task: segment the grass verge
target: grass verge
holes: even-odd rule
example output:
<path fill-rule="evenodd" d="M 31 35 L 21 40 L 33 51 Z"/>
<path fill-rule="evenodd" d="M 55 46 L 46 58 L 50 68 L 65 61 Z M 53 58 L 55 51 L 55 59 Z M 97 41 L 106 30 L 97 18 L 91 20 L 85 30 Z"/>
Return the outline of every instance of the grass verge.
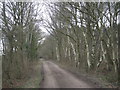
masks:
<path fill-rule="evenodd" d="M 41 72 L 42 68 L 42 62 L 39 60 L 38 62 L 34 62 L 32 66 L 31 65 L 30 75 L 29 73 L 29 78 L 26 80 L 21 83 L 23 84 L 18 85 L 17 88 L 40 88 L 40 84 L 42 80 L 42 76 Z"/>
<path fill-rule="evenodd" d="M 115 86 L 109 82 L 103 79 L 106 77 L 100 74 L 94 73 L 88 72 L 90 73 L 85 72 L 85 70 L 82 70 L 78 68 L 74 67 L 70 64 L 62 62 L 52 61 L 57 64 L 62 68 L 68 71 L 74 75 L 82 80 L 87 82 L 96 87 L 97 88 L 115 88 L 118 86 Z"/>
<path fill-rule="evenodd" d="M 0 89 L 2 89 L 2 56 L 0 56 Z"/>

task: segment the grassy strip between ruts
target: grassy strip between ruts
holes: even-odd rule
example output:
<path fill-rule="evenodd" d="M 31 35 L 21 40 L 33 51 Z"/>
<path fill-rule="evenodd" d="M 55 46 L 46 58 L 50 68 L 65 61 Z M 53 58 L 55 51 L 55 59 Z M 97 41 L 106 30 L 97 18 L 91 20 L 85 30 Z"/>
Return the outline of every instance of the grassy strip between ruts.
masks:
<path fill-rule="evenodd" d="M 39 61 L 35 63 L 34 64 L 32 68 L 31 75 L 30 74 L 29 79 L 24 82 L 19 86 L 16 87 L 19 88 L 40 88 L 40 84 L 42 80 L 42 76 L 41 72 L 42 68 L 42 63 L 39 59 Z"/>

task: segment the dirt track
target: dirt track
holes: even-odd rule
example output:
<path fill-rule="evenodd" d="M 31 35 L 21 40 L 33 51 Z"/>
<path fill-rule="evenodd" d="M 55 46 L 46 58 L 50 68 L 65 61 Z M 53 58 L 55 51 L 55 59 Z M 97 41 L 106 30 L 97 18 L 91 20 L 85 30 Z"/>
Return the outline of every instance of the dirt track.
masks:
<path fill-rule="evenodd" d="M 95 87 L 90 86 L 88 83 L 78 79 L 78 78 L 73 75 L 67 71 L 64 70 L 57 65 L 49 61 L 43 61 L 43 68 L 44 78 L 42 83 L 41 84 L 41 88 L 93 88 Z"/>

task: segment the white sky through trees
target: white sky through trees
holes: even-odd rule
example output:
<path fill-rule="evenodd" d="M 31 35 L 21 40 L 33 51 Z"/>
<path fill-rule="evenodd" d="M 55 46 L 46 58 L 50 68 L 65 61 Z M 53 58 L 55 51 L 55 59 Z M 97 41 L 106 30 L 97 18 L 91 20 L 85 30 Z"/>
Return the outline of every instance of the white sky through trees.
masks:
<path fill-rule="evenodd" d="M 38 19 L 39 28 L 43 31 L 41 32 L 43 32 L 47 35 L 49 35 L 48 31 L 46 29 L 43 25 L 45 21 L 45 20 L 50 22 L 49 11 L 48 13 L 49 8 L 50 7 L 46 5 L 51 2 L 55 2 L 59 1 L 60 3 L 60 0 L 40 0 L 38 3 L 38 0 L 33 0 L 35 1 L 31 0 L 28 0 L 34 2 L 35 3 L 35 7 L 37 11 L 38 9 L 37 14 L 38 14 L 36 18 Z M 0 55 L 2 52 L 2 42 L 0 39 Z M 120 0 L 103 0 L 105 1 L 120 1 Z M 71 0 L 70 0 L 68 1 L 75 1 L 76 2 L 81 0 Z M 1 5 L 2 5 L 0 1 L 0 12 L 1 10 Z M 66 2 L 67 1 L 69 0 L 63 0 L 62 1 Z M 18 1 L 16 0 L 9 0 L 12 1 Z M 86 1 L 88 0 L 82 0 L 82 1 Z M 101 0 L 97 0 L 98 1 L 103 1 Z M 117 20 L 119 20 L 119 17 L 120 18 L 119 16 Z M 8 0 L 4 0 L 2 1 L 6 1 Z M 25 1 L 27 0 L 23 0 L 21 1 Z M 93 1 L 93 0 L 89 0 L 89 1 Z M 117 21 L 119 22 L 120 22 L 120 21 Z M 0 23 L 1 25 L 1 21 Z M 95 1 L 97 1 L 95 0 L 94 0 Z"/>
<path fill-rule="evenodd" d="M 39 27 L 42 30 L 42 32 L 44 32 L 47 36 L 49 34 L 46 29 L 43 27 L 42 22 L 45 23 L 43 22 L 44 21 L 44 19 L 47 19 L 47 20 L 50 19 L 48 18 L 50 16 L 46 13 L 47 12 L 47 9 L 48 7 L 47 8 L 45 4 L 46 2 L 44 2 L 44 0 L 41 0 L 41 2 L 38 3 L 38 2 L 34 2 L 35 5 L 35 8 L 37 12 L 37 17 L 35 17 L 38 20 L 38 23 L 37 24 L 39 24 Z M 2 34 L 1 34 L 2 32 L 0 32 L 0 56 L 2 54 L 2 50 L 3 50 L 2 40 L 1 39 L 3 37 L 1 36 Z M 1 14 L 1 9 L 2 9 L 2 3 L 0 2 L 0 14 Z M 2 22 L 0 21 L 0 25 L 2 25 Z M 1 31 L 1 29 L 0 30 Z M 1 1 L 1 0 L 0 0 Z M 11 1 L 11 0 L 10 1 Z"/>

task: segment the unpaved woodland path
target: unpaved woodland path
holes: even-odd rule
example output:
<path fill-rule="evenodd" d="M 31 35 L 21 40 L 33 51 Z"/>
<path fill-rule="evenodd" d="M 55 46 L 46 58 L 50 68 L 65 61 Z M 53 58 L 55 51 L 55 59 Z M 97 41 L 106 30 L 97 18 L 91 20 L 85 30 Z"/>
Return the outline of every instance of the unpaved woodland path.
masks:
<path fill-rule="evenodd" d="M 61 68 L 57 65 L 56 64 L 49 61 L 43 61 L 43 72 L 44 78 L 41 84 L 41 88 L 95 88 L 91 86 L 88 84 L 89 83 L 83 81 L 79 79 L 69 72 Z"/>

